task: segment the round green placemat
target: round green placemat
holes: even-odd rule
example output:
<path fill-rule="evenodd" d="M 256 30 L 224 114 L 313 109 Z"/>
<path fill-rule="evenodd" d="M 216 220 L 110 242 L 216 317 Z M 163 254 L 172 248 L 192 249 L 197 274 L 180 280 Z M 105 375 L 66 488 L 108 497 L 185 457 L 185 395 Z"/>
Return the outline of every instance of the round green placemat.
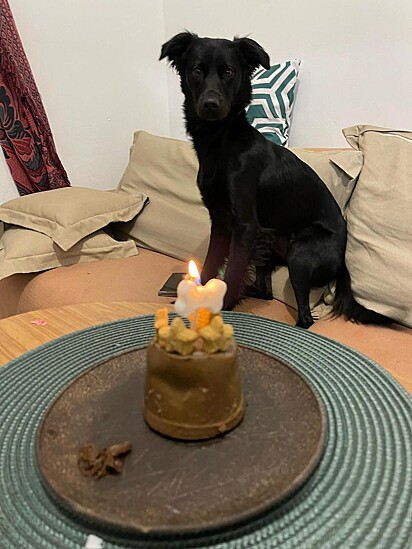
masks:
<path fill-rule="evenodd" d="M 22 356 L 0 370 L 0 548 L 84 548 L 87 533 L 95 533 L 105 540 L 104 547 L 166 548 L 211 547 L 216 549 L 305 548 L 394 548 L 409 547 L 412 534 L 412 400 L 399 384 L 380 367 L 362 355 L 328 339 L 254 315 L 225 312 L 225 320 L 234 324 L 237 342 L 268 352 L 293 365 L 315 386 L 324 404 L 328 421 L 328 436 L 325 452 L 318 468 L 302 489 L 279 508 L 243 526 L 205 538 L 164 540 L 133 539 L 117 540 L 79 524 L 61 512 L 47 496 L 42 486 L 35 462 L 35 438 L 41 418 L 57 394 L 82 371 L 109 357 L 147 344 L 153 333 L 153 316 L 138 317 L 98 326 L 60 338 Z"/>

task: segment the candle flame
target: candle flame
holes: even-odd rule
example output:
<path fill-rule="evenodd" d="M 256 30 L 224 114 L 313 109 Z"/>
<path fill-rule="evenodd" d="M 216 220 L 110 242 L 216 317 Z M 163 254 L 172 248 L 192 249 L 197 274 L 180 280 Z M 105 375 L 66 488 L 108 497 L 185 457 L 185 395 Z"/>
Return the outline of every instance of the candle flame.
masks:
<path fill-rule="evenodd" d="M 188 268 L 189 274 L 189 276 L 193 279 L 197 280 L 199 277 L 199 273 L 198 268 L 194 260 L 190 260 Z"/>

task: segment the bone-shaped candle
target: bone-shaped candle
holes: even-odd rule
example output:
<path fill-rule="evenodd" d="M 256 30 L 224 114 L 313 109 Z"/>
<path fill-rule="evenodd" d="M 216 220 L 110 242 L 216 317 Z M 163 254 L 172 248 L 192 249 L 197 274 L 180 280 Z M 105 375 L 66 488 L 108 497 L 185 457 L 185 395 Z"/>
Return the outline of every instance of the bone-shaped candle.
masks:
<path fill-rule="evenodd" d="M 224 296 L 227 290 L 227 286 L 224 281 L 217 279 L 211 279 L 203 286 L 198 282 L 198 278 L 192 274 L 180 282 L 177 288 L 177 298 L 175 302 L 175 310 L 180 316 L 187 317 L 200 308 L 207 308 L 211 313 L 216 314 L 222 310 Z"/>

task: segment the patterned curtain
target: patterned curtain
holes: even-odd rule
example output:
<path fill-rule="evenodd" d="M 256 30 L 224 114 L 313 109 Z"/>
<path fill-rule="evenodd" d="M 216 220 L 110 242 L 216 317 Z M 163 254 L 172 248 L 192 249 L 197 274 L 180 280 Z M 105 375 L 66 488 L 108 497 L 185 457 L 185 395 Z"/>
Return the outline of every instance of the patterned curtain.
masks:
<path fill-rule="evenodd" d="M 62 187 L 70 185 L 65 171 L 57 154 L 52 134 L 44 107 L 26 56 L 7 0 L 0 0 L 0 143 L 9 168 L 20 195 Z"/>

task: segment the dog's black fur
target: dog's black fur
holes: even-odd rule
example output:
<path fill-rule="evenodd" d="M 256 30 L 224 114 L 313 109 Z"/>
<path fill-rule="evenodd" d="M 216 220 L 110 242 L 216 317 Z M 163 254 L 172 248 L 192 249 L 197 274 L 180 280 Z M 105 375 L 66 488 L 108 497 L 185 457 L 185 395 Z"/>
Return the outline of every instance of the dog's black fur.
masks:
<path fill-rule="evenodd" d="M 201 38 L 189 32 L 182 32 L 162 46 L 160 59 L 167 58 L 180 75 L 187 131 L 191 135 L 199 161 L 198 185 L 211 219 L 210 244 L 201 275 L 203 283 L 216 276 L 219 269 L 228 258 L 225 279 L 228 287 L 223 308 L 231 310 L 245 294 L 272 300 L 271 273 L 276 265 L 287 265 L 298 305 L 298 326 L 308 328 L 313 322 L 309 305 L 309 294 L 311 287 L 321 287 L 337 279 L 337 289 L 334 307 L 335 313 L 360 322 L 381 322 L 387 319 L 356 304 L 351 291 L 349 275 L 345 265 L 346 226 L 337 203 L 325 185 L 313 170 L 287 149 L 270 142 L 247 122 L 245 110 L 251 99 L 251 78 L 257 66 L 270 67 L 269 57 L 260 45 L 249 38 L 221 39 Z M 256 279 L 253 285 L 245 288 L 246 273 L 250 264 L 256 267 Z"/>

